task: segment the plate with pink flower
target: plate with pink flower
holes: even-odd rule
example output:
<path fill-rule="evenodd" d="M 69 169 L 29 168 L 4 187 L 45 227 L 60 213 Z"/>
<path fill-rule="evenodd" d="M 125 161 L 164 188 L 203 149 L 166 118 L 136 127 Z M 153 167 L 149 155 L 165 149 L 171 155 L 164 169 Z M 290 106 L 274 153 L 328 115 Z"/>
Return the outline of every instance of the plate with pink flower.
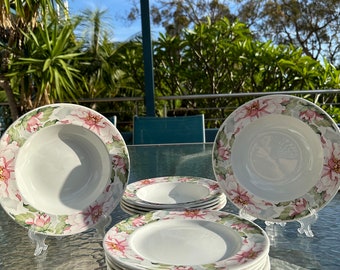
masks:
<path fill-rule="evenodd" d="M 198 209 L 184 211 L 162 210 L 149 212 L 143 215 L 134 216 L 118 223 L 107 232 L 103 240 L 103 244 L 107 261 L 112 265 L 116 265 L 124 269 L 193 269 L 253 269 L 267 260 L 269 251 L 269 240 L 266 234 L 257 224 L 233 214 L 220 211 Z"/>
<path fill-rule="evenodd" d="M 19 224 L 31 231 L 47 235 L 67 235 L 79 233 L 94 227 L 102 219 L 110 215 L 114 208 L 118 205 L 128 181 L 130 163 L 127 147 L 121 135 L 115 126 L 107 119 L 96 111 L 83 106 L 71 104 L 54 104 L 37 108 L 20 117 L 8 128 L 1 138 L 0 143 L 0 203 L 9 216 Z"/>
<path fill-rule="evenodd" d="M 339 179 L 340 175 L 340 134 L 338 126 L 328 114 L 318 106 L 305 99 L 288 95 L 270 95 L 251 100 L 233 111 L 222 124 L 215 139 L 213 149 L 213 168 L 216 179 L 230 201 L 240 209 L 253 217 L 272 222 L 282 222 L 298 220 L 309 216 L 323 208 L 336 194 L 340 185 Z"/>
<path fill-rule="evenodd" d="M 220 189 L 216 180 L 193 176 L 165 176 L 163 177 L 159 177 L 144 179 L 131 183 L 127 186 L 122 198 L 123 201 L 129 203 L 127 204 L 142 206 L 155 209 L 152 210 L 158 210 L 162 207 L 168 209 L 172 207 L 189 205 L 193 204 L 198 205 L 208 203 L 219 199 L 224 194 Z"/>

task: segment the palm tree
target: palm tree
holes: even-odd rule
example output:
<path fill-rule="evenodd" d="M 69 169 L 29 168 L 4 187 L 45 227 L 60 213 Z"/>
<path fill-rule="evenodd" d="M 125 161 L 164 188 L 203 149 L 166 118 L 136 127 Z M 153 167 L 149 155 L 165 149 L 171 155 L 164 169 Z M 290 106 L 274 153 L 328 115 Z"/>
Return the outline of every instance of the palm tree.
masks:
<path fill-rule="evenodd" d="M 82 63 L 82 73 L 87 83 L 87 97 L 92 98 L 107 96 L 116 96 L 122 77 L 122 72 L 115 64 L 113 60 L 116 56 L 119 44 L 116 44 L 110 40 L 112 33 L 106 17 L 105 18 L 106 11 L 97 9 L 93 10 L 86 9 L 80 16 L 81 21 L 76 33 L 80 33 L 80 39 L 83 40 L 83 50 L 85 53 L 85 57 L 91 61 Z M 97 104 L 93 104 L 93 109 Z"/>
<path fill-rule="evenodd" d="M 64 7 L 63 0 L 28 0 L 24 1 L 18 0 L 2 0 L 0 3 L 0 46 L 2 59 L 0 73 L 0 88 L 5 91 L 10 108 L 12 120 L 18 119 L 19 113 L 16 100 L 23 90 L 30 86 L 27 82 L 27 76 L 20 80 L 20 82 L 16 82 L 16 86 L 20 86 L 20 92 L 14 90 L 12 83 L 14 82 L 6 75 L 8 73 L 11 63 L 11 59 L 17 59 L 23 57 L 27 57 L 29 53 L 27 50 L 25 39 L 28 37 L 23 33 L 34 33 L 35 29 L 41 25 L 42 19 L 47 17 L 52 21 L 57 19 L 56 6 Z M 25 103 L 20 105 L 21 109 L 25 109 Z"/>
<path fill-rule="evenodd" d="M 80 43 L 76 42 L 74 35 L 74 28 L 76 24 L 67 21 L 60 25 L 58 20 L 54 20 L 49 22 L 45 19 L 43 23 L 33 31 L 29 29 L 28 33 L 23 33 L 25 40 L 25 48 L 30 54 L 26 57 L 22 57 L 16 58 L 12 61 L 8 76 L 13 79 L 12 86 L 19 89 L 21 85 L 16 85 L 16 81 L 20 82 L 20 78 L 24 78 L 26 86 L 21 91 L 21 103 L 26 111 L 43 105 L 52 103 L 58 100 L 67 100 L 75 101 L 82 92 L 84 82 L 80 71 L 77 67 L 82 59 L 84 53 L 80 52 Z"/>

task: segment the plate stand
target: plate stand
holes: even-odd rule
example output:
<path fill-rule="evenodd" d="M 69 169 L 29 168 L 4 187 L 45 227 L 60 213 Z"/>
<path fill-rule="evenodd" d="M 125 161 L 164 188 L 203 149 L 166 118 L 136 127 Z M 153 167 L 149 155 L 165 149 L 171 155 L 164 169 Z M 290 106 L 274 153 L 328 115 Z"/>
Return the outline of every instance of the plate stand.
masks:
<path fill-rule="evenodd" d="M 308 237 L 314 237 L 314 234 L 311 228 L 311 225 L 315 223 L 318 218 L 318 216 L 317 212 L 313 209 L 309 209 L 310 213 L 310 215 L 297 221 L 299 222 L 300 226 L 297 230 L 300 234 L 304 234 Z M 243 208 L 239 210 L 239 216 L 248 220 L 253 221 L 257 219 L 258 218 L 254 217 L 247 213 L 246 209 Z M 286 226 L 286 222 L 277 222 L 265 221 L 266 226 L 270 226 L 274 224 L 278 224 L 282 227 Z"/>
<path fill-rule="evenodd" d="M 47 250 L 48 246 L 45 242 L 47 235 L 38 233 L 34 229 L 34 227 L 31 227 L 28 231 L 28 236 L 31 240 L 35 246 L 34 256 L 38 256 L 42 254 L 45 250 Z M 105 231 L 108 225 L 110 224 L 112 220 L 111 216 L 107 216 L 103 215 L 94 227 L 96 231 L 96 237 L 101 238 L 103 238 L 105 234 Z"/>
<path fill-rule="evenodd" d="M 317 212 L 313 209 L 309 209 L 309 210 L 311 214 L 309 216 L 297 221 L 300 223 L 300 227 L 296 230 L 301 234 L 305 234 L 308 237 L 314 237 L 314 235 L 312 231 L 311 226 L 313 224 L 317 221 L 318 217 L 318 216 Z"/>
<path fill-rule="evenodd" d="M 35 229 L 31 227 L 28 231 L 28 236 L 32 241 L 35 244 L 36 248 L 35 246 L 34 256 L 40 256 L 43 251 L 47 250 L 48 246 L 48 245 L 45 244 L 45 240 L 47 237 L 47 235 L 41 234 L 33 230 Z"/>
<path fill-rule="evenodd" d="M 96 231 L 96 232 L 95 236 L 102 239 L 105 235 L 106 231 L 106 229 L 110 224 L 112 220 L 111 216 L 109 215 L 110 216 L 102 215 L 99 220 L 94 227 Z"/>
<path fill-rule="evenodd" d="M 239 211 L 239 216 L 248 220 L 253 221 L 257 219 L 257 218 L 249 214 L 248 213 L 246 209 L 245 208 L 241 208 Z"/>

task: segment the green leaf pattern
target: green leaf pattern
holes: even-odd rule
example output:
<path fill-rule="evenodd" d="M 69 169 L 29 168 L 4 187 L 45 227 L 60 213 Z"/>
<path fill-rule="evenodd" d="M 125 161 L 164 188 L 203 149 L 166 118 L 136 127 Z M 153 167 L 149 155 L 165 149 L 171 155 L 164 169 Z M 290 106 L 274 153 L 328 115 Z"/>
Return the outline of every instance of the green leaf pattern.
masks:
<path fill-rule="evenodd" d="M 0 201 L 6 212 L 19 224 L 27 228 L 37 232 L 49 235 L 65 235 L 79 233 L 93 227 L 98 222 L 98 218 L 94 215 L 93 211 L 99 211 L 103 215 L 109 215 L 117 205 L 127 184 L 128 180 L 130 162 L 127 148 L 123 139 L 117 129 L 113 126 L 109 120 L 92 110 L 82 106 L 71 104 L 54 104 L 41 107 L 31 111 L 21 117 L 11 125 L 1 138 L 0 151 L 0 159 L 6 160 L 11 158 L 10 154 L 16 156 L 22 146 L 29 137 L 33 135 L 41 129 L 54 125 L 61 124 L 72 124 L 82 126 L 96 132 L 106 145 L 109 152 L 110 156 L 120 159 L 119 168 L 117 168 L 113 162 L 111 181 L 96 201 L 89 206 L 84 206 L 84 210 L 70 215 L 55 215 L 41 212 L 23 201 L 16 185 L 14 170 L 10 175 L 5 193 L 0 193 Z M 82 116 L 88 114 L 94 115 L 101 121 L 101 125 L 95 126 L 93 129 Z M 7 204 L 9 200 L 13 204 Z"/>
<path fill-rule="evenodd" d="M 110 229 L 104 237 L 103 244 L 106 254 L 125 265 L 137 265 L 145 267 L 145 269 L 172 270 L 180 269 L 195 270 L 226 269 L 236 265 L 244 267 L 244 269 L 259 257 L 269 252 L 269 240 L 264 231 L 257 225 L 250 221 L 233 214 L 220 211 L 200 210 L 187 210 L 183 211 L 161 210 L 146 213 L 145 215 L 136 215 L 120 222 Z M 171 265 L 160 263 L 156 263 L 142 257 L 133 250 L 129 244 L 123 245 L 118 248 L 117 243 L 128 243 L 130 236 L 140 227 L 156 222 L 169 219 L 184 220 L 202 220 L 222 224 L 226 226 L 226 230 L 230 229 L 239 235 L 242 245 L 241 249 L 232 256 L 226 259 L 213 263 L 202 265 L 192 265 L 188 266 L 180 265 Z M 239 258 L 245 255 L 245 250 L 250 250 L 256 246 L 257 253 L 250 258 L 244 258 L 240 263 Z"/>
<path fill-rule="evenodd" d="M 273 114 L 281 114 L 294 117 L 309 125 L 320 138 L 323 150 L 324 161 L 323 170 L 320 176 L 320 180 L 303 196 L 292 201 L 280 202 L 267 201 L 249 192 L 239 183 L 234 175 L 231 165 L 230 159 L 225 159 L 225 151 L 231 151 L 234 140 L 241 127 L 237 120 L 237 114 L 240 113 L 240 108 L 236 109 L 225 121 L 218 132 L 213 149 L 213 167 L 216 178 L 229 199 L 240 209 L 245 210 L 248 214 L 261 219 L 275 222 L 288 221 L 292 221 L 309 216 L 315 210 L 319 210 L 325 206 L 336 194 L 340 185 L 340 170 L 336 168 L 340 162 L 340 138 L 339 130 L 336 124 L 328 114 L 316 105 L 304 99 L 287 95 L 276 95 L 254 99 L 247 104 L 266 98 L 268 106 L 273 105 L 280 106 L 282 110 L 277 112 L 270 112 Z M 241 195 L 248 200 L 240 200 Z M 248 123 L 257 120 L 251 118 Z"/>
<path fill-rule="evenodd" d="M 198 200 L 205 201 L 220 196 L 222 192 L 218 187 L 218 183 L 214 180 L 200 177 L 194 177 L 190 176 L 186 177 L 178 176 L 166 176 L 164 177 L 157 177 L 148 179 L 144 179 L 133 183 L 127 186 L 122 198 L 124 200 L 131 203 L 136 205 L 145 206 L 146 202 L 140 199 L 137 195 L 138 190 L 142 188 L 151 184 L 168 183 L 198 183 L 204 187 L 209 190 L 209 194 Z M 155 204 L 157 203 L 152 203 Z"/>

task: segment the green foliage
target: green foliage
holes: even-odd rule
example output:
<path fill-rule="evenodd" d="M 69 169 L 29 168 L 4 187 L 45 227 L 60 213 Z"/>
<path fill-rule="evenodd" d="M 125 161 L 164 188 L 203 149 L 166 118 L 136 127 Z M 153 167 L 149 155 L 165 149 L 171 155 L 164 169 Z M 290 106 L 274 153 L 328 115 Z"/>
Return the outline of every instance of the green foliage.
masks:
<path fill-rule="evenodd" d="M 74 41 L 74 25 L 70 23 L 66 23 L 60 26 L 59 21 L 53 21 L 49 22 L 45 21 L 45 23 L 35 29 L 35 31 L 29 29 L 27 33 L 22 33 L 25 38 L 24 45 L 28 57 L 20 57 L 12 59 L 8 75 L 12 80 L 12 82 L 20 82 L 20 78 L 26 78 L 26 87 L 22 88 L 22 84 L 16 85 L 12 83 L 12 88 L 21 91 L 21 95 L 24 95 L 26 100 L 32 100 L 34 103 L 27 107 L 30 109 L 40 105 L 52 102 L 55 100 L 76 100 L 76 93 L 79 93 L 79 82 L 81 82 L 81 76 L 77 67 L 77 63 L 80 59 L 83 53 L 79 52 L 79 47 Z M 31 98 L 34 94 L 34 99 Z"/>
<path fill-rule="evenodd" d="M 304 54 L 302 50 L 291 45 L 275 45 L 271 42 L 262 42 L 255 40 L 252 34 L 244 24 L 236 21 L 232 23 L 225 18 L 213 24 L 210 21 L 196 25 L 194 29 L 185 31 L 184 35 L 178 36 L 172 36 L 161 34 L 154 46 L 155 56 L 155 82 L 157 95 L 188 95 L 242 93 L 302 90 L 325 89 L 339 88 L 339 72 L 325 60 L 323 64 Z M 207 124 L 212 127 L 219 126 L 221 122 L 230 112 L 243 103 L 253 97 L 239 97 L 230 99 L 189 99 L 178 102 L 174 101 L 168 106 L 172 114 L 187 114 L 200 112 L 205 113 L 207 118 L 221 119 Z M 317 102 L 332 102 L 337 98 L 331 95 L 323 95 L 321 101 L 318 96 L 305 95 L 305 97 Z M 200 108 L 217 108 L 217 110 L 208 110 L 204 111 Z"/>
<path fill-rule="evenodd" d="M 122 75 L 121 71 L 114 62 L 114 58 L 116 57 L 117 45 L 113 44 L 109 39 L 110 33 L 110 29 L 106 26 L 104 22 L 106 11 L 96 10 L 93 11 L 89 10 L 85 10 L 79 18 L 80 22 L 79 26 L 76 30 L 81 32 L 78 37 L 82 42 L 81 52 L 84 52 L 84 58 L 87 61 L 82 61 L 79 66 L 84 81 L 86 85 L 87 92 L 82 95 L 83 98 L 96 98 L 104 95 L 108 97 L 115 96 L 117 93 L 120 83 Z"/>
<path fill-rule="evenodd" d="M 143 58 L 142 43 L 138 38 L 128 42 L 115 44 L 114 49 L 114 53 L 106 60 L 113 68 L 111 75 L 116 74 L 117 76 L 114 84 L 106 85 L 104 90 L 98 97 L 115 97 L 124 99 L 126 97 L 143 97 L 144 93 L 144 79 Z M 120 128 L 121 131 L 130 131 L 132 128 L 132 121 L 133 117 L 137 112 L 141 114 L 145 109 L 142 103 L 133 101 L 125 101 L 123 102 L 118 102 L 98 103 L 96 109 L 107 116 L 118 115 Z"/>
<path fill-rule="evenodd" d="M 235 19 L 227 6 L 219 1 L 170 1 L 173 5 L 153 9 L 153 15 L 165 15 L 159 18 L 161 22 L 172 14 L 176 16 L 173 21 L 167 21 L 168 32 L 160 34 L 153 44 L 154 54 L 155 91 L 157 96 L 220 94 L 229 94 L 284 91 L 340 88 L 340 72 L 328 58 L 321 62 L 310 56 L 306 48 L 293 42 L 262 41 L 250 29 L 246 20 L 242 22 Z M 145 91 L 142 41 L 138 37 L 128 42 L 114 44 L 110 39 L 110 31 L 102 27 L 104 11 L 84 12 L 84 16 L 73 20 L 56 20 L 56 14 L 47 9 L 53 8 L 51 0 L 35 1 L 6 1 L 0 6 L 9 12 L 9 3 L 15 3 L 16 13 L 11 13 L 8 19 L 15 19 L 11 25 L 18 25 L 10 39 L 16 41 L 9 47 L 7 31 L 0 27 L 1 55 L 10 65 L 0 70 L 6 70 L 6 78 L 10 78 L 12 91 L 20 102 L 23 112 L 40 105 L 60 100 L 76 101 L 82 98 L 135 97 L 143 97 Z M 205 99 L 189 99 L 156 102 L 157 115 L 162 115 L 166 105 L 170 115 L 178 115 L 204 113 L 206 119 L 213 119 L 207 122 L 207 127 L 218 127 L 231 111 L 254 96 L 245 97 Z M 145 109 L 141 102 L 130 101 L 126 102 L 95 103 L 85 104 L 109 116 L 116 113 L 119 118 L 119 123 L 126 122 L 125 126 L 119 126 L 123 130 L 130 130 L 133 114 L 143 114 Z M 328 104 L 338 104 L 337 94 L 319 95 L 307 95 L 302 96 L 322 106 L 339 121 L 339 108 Z M 239 1 L 250 3 L 254 7 L 269 1 Z M 248 8 L 249 13 L 252 17 L 255 10 Z M 83 31 L 79 34 L 76 30 L 79 25 Z M 42 14 L 38 18 L 35 14 Z"/>

